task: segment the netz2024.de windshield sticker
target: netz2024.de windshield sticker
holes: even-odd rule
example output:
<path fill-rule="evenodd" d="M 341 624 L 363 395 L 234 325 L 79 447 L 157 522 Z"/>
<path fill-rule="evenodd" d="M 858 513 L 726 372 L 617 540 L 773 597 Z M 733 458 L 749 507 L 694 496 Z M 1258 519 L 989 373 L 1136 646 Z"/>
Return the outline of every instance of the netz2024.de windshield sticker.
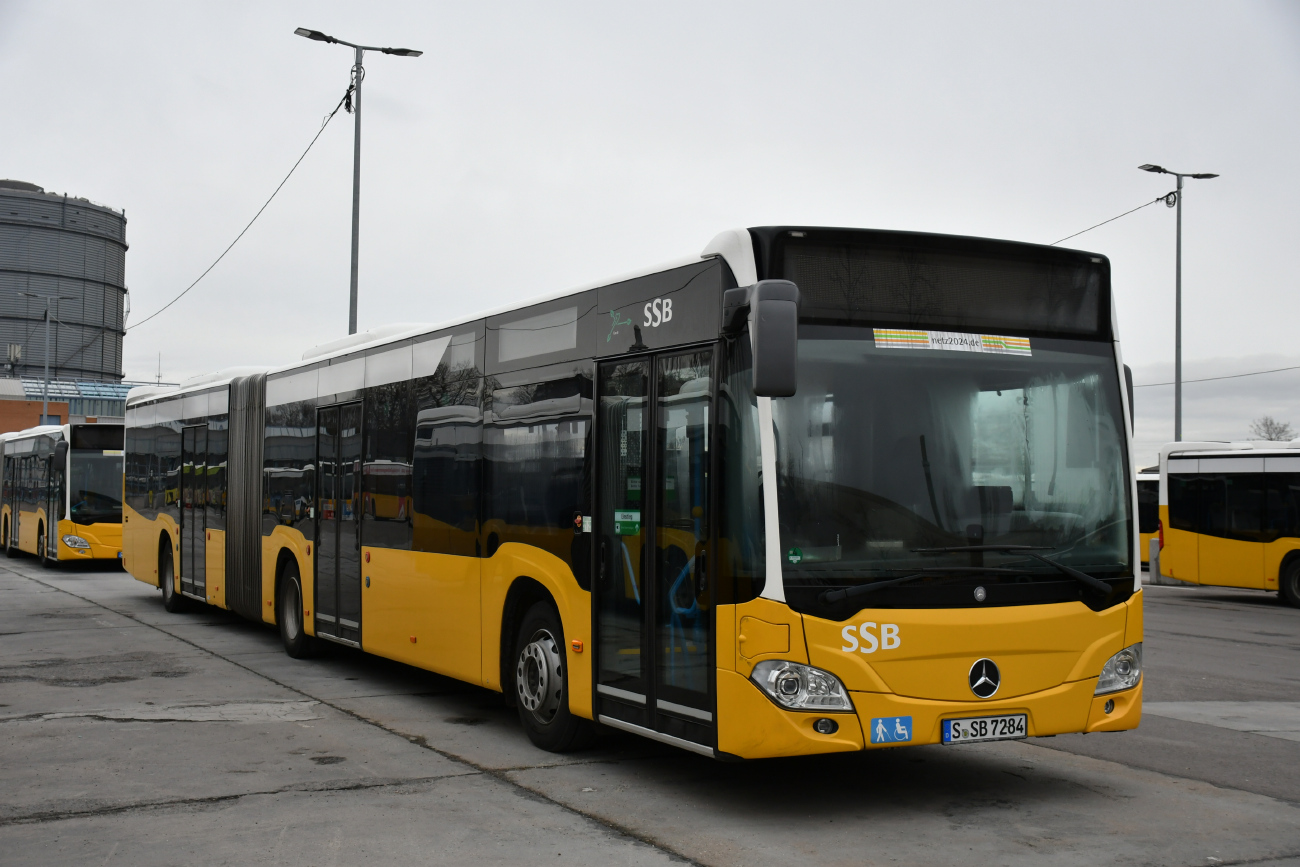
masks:
<path fill-rule="evenodd" d="M 924 349 L 958 351 L 1027 356 L 1032 355 L 1030 339 L 1026 337 L 975 334 L 955 332 L 881 328 L 873 328 L 876 348 L 897 349 Z"/>

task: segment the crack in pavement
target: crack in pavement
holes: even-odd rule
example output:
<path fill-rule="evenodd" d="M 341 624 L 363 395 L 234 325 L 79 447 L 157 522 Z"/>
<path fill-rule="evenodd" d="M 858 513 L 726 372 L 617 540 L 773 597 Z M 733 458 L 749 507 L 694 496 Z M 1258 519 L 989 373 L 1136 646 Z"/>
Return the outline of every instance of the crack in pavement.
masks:
<path fill-rule="evenodd" d="M 185 798 L 117 804 L 79 810 L 50 810 L 10 816 L 0 816 L 0 827 L 122 814 L 123 813 L 223 803 L 250 797 L 285 794 L 343 792 L 425 784 L 442 780 L 478 776 L 475 771 L 416 778 L 368 780 L 364 781 L 332 781 L 291 785 L 279 788 L 191 798 Z"/>
<path fill-rule="evenodd" d="M 18 572 L 7 566 L 0 566 L 3 570 L 53 591 L 65 594 L 141 624 L 287 690 L 316 701 L 358 721 L 400 738 L 416 746 L 430 751 L 449 761 L 466 766 L 483 775 L 497 780 L 527 797 L 545 802 L 569 813 L 580 816 L 618 835 L 652 847 L 691 867 L 707 867 L 702 863 L 695 860 L 666 843 L 632 828 L 593 813 L 562 802 L 533 787 L 524 784 L 509 776 L 512 771 L 548 767 L 541 765 L 505 770 L 486 767 L 467 758 L 430 745 L 424 737 L 407 734 L 326 699 L 311 694 L 302 689 L 283 682 L 155 624 L 148 623 L 130 612 L 115 609 L 108 605 L 30 576 Z"/>

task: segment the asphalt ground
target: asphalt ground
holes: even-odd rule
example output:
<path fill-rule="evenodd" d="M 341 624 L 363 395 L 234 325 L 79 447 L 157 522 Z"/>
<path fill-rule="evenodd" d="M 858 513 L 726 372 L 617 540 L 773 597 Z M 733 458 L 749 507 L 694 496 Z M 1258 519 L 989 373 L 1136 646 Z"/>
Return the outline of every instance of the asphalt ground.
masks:
<path fill-rule="evenodd" d="M 1300 865 L 1300 610 L 1282 607 L 1273 595 L 1202 588 L 1146 588 L 1145 715 L 1138 731 L 952 747 L 915 747 L 848 755 L 727 764 L 616 733 L 585 753 L 557 756 L 534 749 L 496 694 L 339 647 L 314 660 L 296 661 L 282 653 L 276 631 L 212 609 L 167 615 L 157 592 L 114 568 L 46 570 L 21 557 L 0 562 L 0 864 L 559 864 L 570 865 L 675 864 L 742 865 L 1007 864 Z"/>

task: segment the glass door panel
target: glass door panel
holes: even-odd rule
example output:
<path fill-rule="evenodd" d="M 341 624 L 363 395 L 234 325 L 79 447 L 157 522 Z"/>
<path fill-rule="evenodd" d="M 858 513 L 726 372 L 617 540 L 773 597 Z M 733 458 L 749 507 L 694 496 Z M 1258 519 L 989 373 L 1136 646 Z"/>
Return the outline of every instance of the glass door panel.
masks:
<path fill-rule="evenodd" d="M 709 695 L 712 621 L 707 582 L 709 523 L 711 369 L 712 351 L 703 351 L 658 358 L 656 368 L 658 493 L 655 516 L 656 581 L 655 627 L 657 651 L 656 694 L 660 710 L 679 704 L 705 711 L 713 710 Z M 683 707 L 675 711 L 699 719 Z"/>
<path fill-rule="evenodd" d="M 182 429 L 182 445 L 180 491 L 180 562 L 181 590 L 196 596 L 205 596 L 206 523 L 204 507 L 207 493 L 206 464 L 206 426 L 193 426 Z"/>
<path fill-rule="evenodd" d="M 596 591 L 599 674 L 597 692 L 645 708 L 646 699 L 645 661 L 647 657 L 644 627 L 647 601 L 646 534 L 645 518 L 649 448 L 648 439 L 649 361 L 641 360 L 602 364 L 599 375 L 599 465 L 596 527 L 599 556 Z"/>
<path fill-rule="evenodd" d="M 316 519 L 316 547 L 315 613 L 317 633 L 338 636 L 337 566 L 339 533 L 338 520 L 338 457 L 339 412 L 338 406 L 317 410 L 317 460 L 315 509 Z"/>
<path fill-rule="evenodd" d="M 360 643 L 362 582 L 360 525 L 362 437 L 362 410 L 360 402 L 340 407 L 339 438 L 339 454 L 336 477 L 339 483 L 338 534 L 338 613 L 340 629 L 339 636 Z"/>
<path fill-rule="evenodd" d="M 595 590 L 598 714 L 699 743 L 712 744 L 713 616 L 708 577 L 711 522 L 712 350 L 704 350 L 601 364 L 599 375 L 599 457 L 596 529 L 600 559 Z"/>

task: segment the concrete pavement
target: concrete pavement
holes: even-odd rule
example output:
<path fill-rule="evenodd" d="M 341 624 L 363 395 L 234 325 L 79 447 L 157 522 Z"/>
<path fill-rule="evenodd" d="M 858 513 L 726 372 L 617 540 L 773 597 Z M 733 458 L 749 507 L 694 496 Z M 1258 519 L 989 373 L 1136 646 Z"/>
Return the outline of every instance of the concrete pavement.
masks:
<path fill-rule="evenodd" d="M 993 863 L 1000 864 L 1300 864 L 1300 742 L 1258 732 L 1287 730 L 1291 704 L 1300 701 L 1300 611 L 1279 607 L 1271 596 L 1177 588 L 1147 588 L 1146 697 L 1167 707 L 1135 732 L 736 764 L 719 763 L 631 737 L 610 734 L 589 752 L 557 757 L 534 749 L 495 694 L 340 647 L 315 660 L 295 661 L 282 654 L 276 632 L 215 610 L 169 616 L 156 592 L 119 571 L 44 570 L 22 557 L 0 563 L 0 714 L 0 862 L 18 864 L 522 864 L 527 863 L 780 865 Z"/>

